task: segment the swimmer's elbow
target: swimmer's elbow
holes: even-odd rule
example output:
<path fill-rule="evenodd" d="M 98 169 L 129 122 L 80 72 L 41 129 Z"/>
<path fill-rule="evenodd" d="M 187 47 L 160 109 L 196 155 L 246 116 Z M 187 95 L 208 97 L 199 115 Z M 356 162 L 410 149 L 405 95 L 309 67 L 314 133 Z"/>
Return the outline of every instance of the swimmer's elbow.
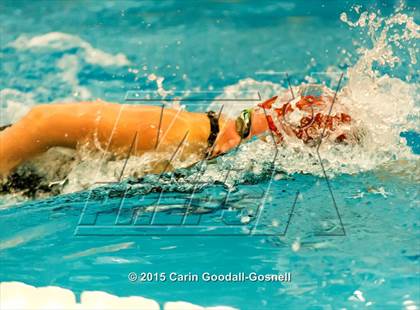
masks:
<path fill-rule="evenodd" d="M 46 115 L 46 111 L 47 105 L 39 105 L 32 107 L 23 119 L 28 120 L 32 122 L 34 126 L 35 125 L 39 125 L 44 122 L 45 122 Z"/>

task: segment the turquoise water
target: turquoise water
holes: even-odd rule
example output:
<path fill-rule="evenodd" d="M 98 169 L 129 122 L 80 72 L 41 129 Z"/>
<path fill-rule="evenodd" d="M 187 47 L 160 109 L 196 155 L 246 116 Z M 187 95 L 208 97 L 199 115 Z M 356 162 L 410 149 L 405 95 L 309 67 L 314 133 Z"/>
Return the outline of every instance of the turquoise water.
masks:
<path fill-rule="evenodd" d="M 315 172 L 283 174 L 277 171 L 271 183 L 271 165 L 255 165 L 262 171 L 245 173 L 233 180 L 232 190 L 216 181 L 195 194 L 194 208 L 200 207 L 201 223 L 222 225 L 220 215 L 232 216 L 231 235 L 220 236 L 205 228 L 195 230 L 193 236 L 170 235 L 163 227 L 154 235 L 109 233 L 101 236 L 94 228 L 88 236 L 77 234 L 79 225 L 90 221 L 89 215 L 101 210 L 97 225 L 112 225 L 127 187 L 121 224 L 130 224 L 131 210 L 156 204 L 161 188 L 163 204 L 172 208 L 158 214 L 158 221 L 176 224 L 180 217 L 179 208 L 191 194 L 193 186 L 184 182 L 194 177 L 194 168 L 184 169 L 159 179 L 155 176 L 112 184 L 89 190 L 22 202 L 0 209 L 1 240 L 0 281 L 21 281 L 35 286 L 57 285 L 80 293 L 85 290 L 100 290 L 121 296 L 139 295 L 155 299 L 159 302 L 183 300 L 205 306 L 224 305 L 245 309 L 329 309 L 348 308 L 402 309 L 409 299 L 418 305 L 420 301 L 419 255 L 418 158 L 364 167 L 361 162 L 348 175 L 335 167 L 330 182 L 342 224 L 319 166 Z M 82 2 L 58 1 L 4 1 L 0 4 L 1 24 L 1 57 L 0 86 L 2 98 L 2 124 L 15 120 L 17 114 L 33 105 L 58 101 L 101 99 L 123 103 L 127 90 L 153 90 L 161 88 L 153 77 L 163 78 L 163 87 L 167 90 L 223 91 L 229 87 L 259 89 L 258 81 L 268 81 L 285 87 L 285 80 L 269 72 L 289 72 L 293 84 L 300 83 L 310 72 L 345 71 L 359 60 L 358 46 L 370 47 L 366 35 L 340 21 L 340 12 L 351 12 L 352 3 L 341 1 L 266 2 L 259 4 L 249 1 L 230 2 L 148 1 Z M 292 283 L 249 282 L 231 283 L 128 282 L 127 275 L 131 272 L 219 273 L 238 272 L 274 273 L 291 271 Z M 402 63 L 394 68 L 379 68 L 380 74 L 389 74 L 413 86 L 418 78 L 403 50 L 401 54 Z M 267 236 L 250 236 L 247 229 L 255 224 L 255 215 L 247 226 L 240 222 L 246 212 L 255 211 L 268 187 L 270 200 L 265 203 L 258 232 Z M 362 9 L 380 10 L 385 17 L 395 11 L 394 1 L 362 1 Z M 419 153 L 419 136 L 414 130 L 400 130 L 407 141 L 411 155 Z M 408 1 L 405 12 L 418 18 L 414 9 L 415 2 Z M 215 165 L 229 165 L 227 156 L 219 160 Z M 41 35 L 55 33 L 56 40 L 47 40 Z M 196 105 L 186 102 L 190 109 L 198 109 Z M 86 175 L 93 175 L 94 170 L 86 170 Z"/>

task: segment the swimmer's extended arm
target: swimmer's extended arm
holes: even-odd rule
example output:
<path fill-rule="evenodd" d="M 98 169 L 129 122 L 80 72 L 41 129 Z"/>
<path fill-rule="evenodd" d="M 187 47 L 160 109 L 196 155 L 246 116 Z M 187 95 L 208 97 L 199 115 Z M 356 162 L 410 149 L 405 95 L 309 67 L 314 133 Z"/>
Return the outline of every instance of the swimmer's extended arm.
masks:
<path fill-rule="evenodd" d="M 8 127 L 0 132 L 0 175 L 5 176 L 15 167 L 27 159 L 31 158 L 34 156 L 47 150 L 43 136 L 47 134 L 44 121 L 44 117 L 42 111 L 42 107 L 39 106 L 34 108 L 24 117 L 18 122 L 12 126 Z"/>
<path fill-rule="evenodd" d="M 0 132 L 0 175 L 5 176 L 13 169 L 22 163 L 42 153 L 55 146 L 74 148 L 84 145 L 92 148 L 105 150 L 118 154 L 126 154 L 130 148 L 137 134 L 132 153 L 134 155 L 156 148 L 158 137 L 158 126 L 160 122 L 161 112 L 161 107 L 147 106 L 114 104 L 102 102 L 93 102 L 89 103 L 74 103 L 42 105 L 36 106 L 24 117 L 14 125 Z M 206 115 L 201 113 L 180 112 L 172 109 L 164 109 L 160 128 L 159 151 L 178 145 L 187 134 L 186 148 L 196 149 L 204 147 L 209 134 L 209 123 Z"/>

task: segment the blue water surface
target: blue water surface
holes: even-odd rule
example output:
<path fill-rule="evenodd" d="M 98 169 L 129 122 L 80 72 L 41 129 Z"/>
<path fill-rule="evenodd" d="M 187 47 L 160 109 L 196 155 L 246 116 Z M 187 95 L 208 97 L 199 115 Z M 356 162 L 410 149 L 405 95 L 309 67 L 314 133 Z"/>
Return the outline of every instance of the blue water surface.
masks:
<path fill-rule="evenodd" d="M 162 304 L 167 301 L 182 300 L 205 306 L 225 305 L 243 309 L 356 309 L 370 306 L 376 309 L 401 309 L 408 299 L 420 305 L 418 184 L 396 174 L 368 172 L 355 175 L 339 175 L 330 181 L 338 212 L 335 207 L 325 179 L 309 175 L 295 175 L 270 182 L 270 173 L 258 180 L 249 180 L 237 186 L 226 203 L 227 207 L 258 207 L 267 188 L 272 199 L 266 203 L 261 217 L 264 236 L 249 236 L 246 226 L 236 223 L 235 236 L 216 236 L 209 231 L 193 236 L 168 236 L 163 227 L 158 236 L 120 235 L 116 234 L 83 236 L 75 234 L 82 212 L 104 210 L 97 220 L 106 224 L 114 221 L 127 182 L 84 192 L 31 201 L 0 211 L 1 241 L 0 281 L 19 281 L 38 286 L 55 285 L 71 289 L 78 294 L 86 290 L 101 290 L 121 296 L 139 295 L 154 299 Z M 1 46 L 0 89 L 10 89 L 29 95 L 34 102 L 47 103 L 74 96 L 75 86 L 89 89 L 90 97 L 123 103 L 127 90 L 156 90 L 156 84 L 147 78 L 151 73 L 164 78 L 164 89 L 189 90 L 220 90 L 243 79 L 268 80 L 285 85 L 285 81 L 274 75 L 260 75 L 265 71 L 289 72 L 294 83 L 304 79 L 301 75 L 324 70 L 331 66 L 344 70 L 357 61 L 357 43 L 362 44 L 365 37 L 355 30 L 351 30 L 339 20 L 339 13 L 350 11 L 353 1 L 44 1 L 4 1 L 0 3 Z M 258 282 L 229 283 L 225 282 L 129 282 L 127 276 L 130 271 L 139 272 L 215 273 L 242 272 L 272 273 L 292 272 L 292 283 Z M 58 31 L 76 36 L 93 47 L 110 54 L 124 53 L 131 64 L 120 66 L 102 66 L 87 61 L 84 48 L 80 44 L 65 50 L 49 49 L 17 49 L 9 44 L 22 35 L 30 37 Z M 219 207 L 226 197 L 227 189 L 219 184 L 197 193 L 195 207 L 206 206 L 201 219 L 205 223 L 219 222 L 223 211 Z M 126 213 L 121 221 L 129 220 L 130 210 L 154 203 L 158 197 L 159 183 L 153 182 L 153 186 L 135 190 L 125 199 Z M 56 63 L 64 56 L 74 56 L 78 63 L 72 63 L 77 81 L 62 80 L 62 70 Z M 396 1 L 359 1 L 364 9 L 380 9 L 385 15 L 393 12 Z M 190 192 L 175 188 L 162 194 L 168 204 L 183 204 Z M 418 154 L 419 136 L 413 132 L 405 134 L 409 144 Z M 160 214 L 162 222 L 179 219 L 179 210 Z M 264 229 L 273 219 L 279 222 L 274 231 Z M 413 15 L 415 1 L 407 1 Z M 356 290 L 362 291 L 363 299 L 353 294 Z M 400 77 L 403 65 L 393 73 Z M 342 54 L 343 48 L 353 56 Z M 211 196 L 214 203 L 204 201 Z"/>

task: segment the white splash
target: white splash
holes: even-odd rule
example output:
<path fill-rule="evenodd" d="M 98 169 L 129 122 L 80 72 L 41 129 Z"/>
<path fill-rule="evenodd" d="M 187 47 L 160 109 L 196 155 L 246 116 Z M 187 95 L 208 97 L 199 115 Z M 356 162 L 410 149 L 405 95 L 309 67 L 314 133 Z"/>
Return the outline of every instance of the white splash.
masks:
<path fill-rule="evenodd" d="M 385 74 L 381 74 L 373 67 L 378 66 L 393 68 L 402 61 L 394 52 L 395 47 L 408 50 L 415 48 L 414 40 L 419 38 L 419 26 L 414 23 L 413 18 L 399 12 L 387 18 L 365 12 L 361 13 L 358 22 L 349 22 L 345 13 L 341 18 L 352 27 L 366 28 L 372 42 L 372 48 L 359 49 L 360 57 L 358 62 L 345 73 L 346 84 L 338 94 L 336 104 L 344 106 L 362 131 L 364 136 L 361 144 L 350 146 L 322 143 L 320 150 L 321 157 L 328 174 L 333 175 L 344 173 L 357 173 L 374 169 L 391 161 L 402 160 L 418 160 L 418 156 L 413 154 L 399 133 L 410 130 L 419 131 L 419 112 L 418 101 L 419 86 Z M 322 172 L 315 148 L 304 144 L 301 140 L 286 136 L 287 143 L 277 146 L 277 167 L 289 173 L 307 173 L 321 176 Z M 235 168 L 257 167 L 262 164 L 269 163 L 274 157 L 276 148 L 269 138 L 269 144 L 258 140 L 241 147 L 233 160 Z M 270 82 L 261 82 L 250 79 L 246 79 L 226 88 L 224 96 L 240 95 L 249 90 L 259 90 L 264 100 L 274 95 L 284 94 L 288 91 Z M 239 102 L 227 107 L 227 115 L 237 115 L 245 106 Z M 220 173 L 218 167 L 212 167 L 212 171 L 207 171 L 206 175 L 214 177 Z M 416 63 L 415 57 L 410 54 L 411 64 L 407 66 L 407 81 L 412 66 Z"/>
<path fill-rule="evenodd" d="M 170 171 L 175 168 L 188 167 L 201 159 L 196 153 L 185 157 L 181 156 L 176 156 L 172 157 L 172 152 L 160 152 L 149 151 L 140 156 L 131 156 L 127 161 L 124 159 L 115 159 L 111 160 L 101 154 L 94 155 L 82 152 L 82 156 L 69 172 L 67 179 L 67 183 L 63 189 L 63 193 L 69 193 L 103 185 L 106 182 L 117 182 L 132 177 L 138 178 L 151 173 L 159 173 L 166 169 Z M 49 168 L 54 169 L 54 167 Z"/>

